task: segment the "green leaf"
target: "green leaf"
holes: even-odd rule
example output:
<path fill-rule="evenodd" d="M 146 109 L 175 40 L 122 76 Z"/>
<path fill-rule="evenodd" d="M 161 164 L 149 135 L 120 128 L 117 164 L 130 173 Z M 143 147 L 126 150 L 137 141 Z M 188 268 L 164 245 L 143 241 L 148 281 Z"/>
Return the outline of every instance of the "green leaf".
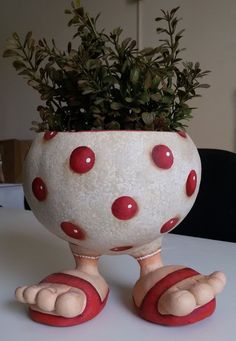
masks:
<path fill-rule="evenodd" d="M 79 8 L 81 6 L 80 1 L 81 0 L 74 0 L 74 2 L 75 8 Z"/>
<path fill-rule="evenodd" d="M 38 42 L 38 44 L 40 47 L 44 47 L 45 46 L 44 41 L 40 39 Z"/>
<path fill-rule="evenodd" d="M 86 63 L 85 65 L 88 70 L 96 69 L 99 65 L 99 64 L 98 60 L 94 59 L 89 59 Z"/>
<path fill-rule="evenodd" d="M 103 116 L 97 115 L 98 114 L 102 113 L 101 112 L 100 108 L 96 107 L 97 106 L 92 106 L 91 108 L 91 112 L 95 115 L 92 116 L 99 118 Z"/>
<path fill-rule="evenodd" d="M 3 57 L 14 57 L 19 56 L 19 53 L 17 51 L 9 49 L 5 50 L 3 53 Z"/>
<path fill-rule="evenodd" d="M 79 80 L 78 81 L 77 83 L 79 87 L 84 89 L 88 87 L 89 86 L 89 82 L 86 80 L 81 80 L 83 79 Z"/>
<path fill-rule="evenodd" d="M 82 92 L 83 95 L 87 95 L 93 93 L 94 91 L 94 89 L 90 88 L 87 89 Z"/>
<path fill-rule="evenodd" d="M 145 48 L 140 51 L 140 54 L 144 56 L 150 56 L 154 55 L 156 51 L 155 50 L 154 48 L 150 47 L 149 48 Z"/>
<path fill-rule="evenodd" d="M 125 49 L 128 45 L 130 42 L 131 40 L 132 42 L 132 38 L 127 38 L 123 40 L 121 44 L 121 47 Z"/>
<path fill-rule="evenodd" d="M 173 8 L 170 12 L 170 17 L 173 18 L 173 17 L 177 11 L 178 11 L 180 7 L 179 6 L 175 8 Z"/>
<path fill-rule="evenodd" d="M 34 88 L 39 86 L 39 83 L 37 81 L 33 80 L 29 80 L 27 83 L 28 85 Z"/>
<path fill-rule="evenodd" d="M 177 34 L 176 32 L 176 38 L 178 36 L 182 37 L 182 35 L 185 31 L 185 29 L 181 29 Z"/>
<path fill-rule="evenodd" d="M 128 103 L 129 103 L 133 102 L 133 98 L 129 97 L 125 97 L 125 101 Z"/>
<path fill-rule="evenodd" d="M 19 35 L 15 32 L 14 31 L 13 35 L 12 35 L 15 40 L 19 42 L 20 40 L 20 39 Z"/>
<path fill-rule="evenodd" d="M 121 72 L 124 73 L 126 70 L 127 69 L 129 68 L 129 64 L 130 65 L 128 60 L 125 60 L 122 66 Z"/>
<path fill-rule="evenodd" d="M 130 80 L 133 84 L 137 84 L 138 80 L 139 80 L 140 72 L 139 68 L 136 67 L 132 69 L 130 75 Z"/>
<path fill-rule="evenodd" d="M 158 34 L 163 33 L 167 33 L 168 35 L 168 30 L 161 28 L 157 28 L 156 31 Z"/>
<path fill-rule="evenodd" d="M 26 45 L 29 46 L 29 42 L 30 42 L 32 35 L 32 31 L 29 31 L 26 35 L 23 46 L 24 46 L 25 49 Z"/>
<path fill-rule="evenodd" d="M 158 87 L 159 83 L 160 85 L 161 78 L 157 75 L 156 74 L 152 80 L 152 88 L 154 88 Z"/>
<path fill-rule="evenodd" d="M 162 97 L 160 93 L 155 93 L 157 94 L 152 94 L 150 97 L 152 100 L 158 103 L 159 103 Z"/>
<path fill-rule="evenodd" d="M 111 37 L 116 38 L 118 38 L 121 34 L 123 31 L 123 29 L 122 29 L 120 27 L 113 29 L 113 31 L 111 33 Z"/>
<path fill-rule="evenodd" d="M 6 49 L 14 49 L 18 48 L 18 42 L 13 38 L 9 38 L 8 40 L 7 38 L 6 45 Z"/>
<path fill-rule="evenodd" d="M 111 108 L 111 109 L 115 110 L 119 110 L 124 106 L 120 103 L 116 102 L 112 102 L 110 106 Z"/>
<path fill-rule="evenodd" d="M 133 47 L 135 47 L 137 43 L 136 40 L 132 40 L 132 41 L 129 46 L 130 51 L 131 50 L 135 48 Z"/>
<path fill-rule="evenodd" d="M 162 103 L 169 104 L 171 104 L 172 100 L 169 96 L 163 96 L 162 99 Z"/>
<path fill-rule="evenodd" d="M 24 63 L 21 61 L 17 60 L 13 62 L 13 65 L 16 70 L 17 71 L 21 70 L 21 69 L 26 67 Z"/>
<path fill-rule="evenodd" d="M 106 129 L 109 130 L 119 130 L 121 129 L 120 124 L 120 123 L 116 121 L 113 121 L 111 122 L 106 125 Z"/>
<path fill-rule="evenodd" d="M 70 41 L 67 46 L 67 52 L 70 54 L 72 47 L 72 45 Z"/>
<path fill-rule="evenodd" d="M 208 88 L 211 86 L 208 84 L 200 84 L 199 83 L 198 88 Z"/>
<path fill-rule="evenodd" d="M 131 110 L 135 113 L 137 114 L 141 112 L 141 108 L 137 107 L 138 108 L 132 108 Z"/>
<path fill-rule="evenodd" d="M 32 72 L 26 69 L 24 69 L 24 70 L 18 73 L 18 75 L 23 76 L 28 76 L 25 78 L 31 78 L 32 76 Z"/>
<path fill-rule="evenodd" d="M 100 105 L 104 102 L 104 98 L 96 97 L 96 98 L 94 102 L 95 105 Z"/>
<path fill-rule="evenodd" d="M 152 85 L 152 76 L 150 72 L 147 72 L 145 76 L 144 84 L 144 88 L 146 89 L 149 89 Z"/>
<path fill-rule="evenodd" d="M 154 19 L 156 20 L 154 21 L 158 22 L 164 20 L 164 18 L 162 17 L 158 17 Z"/>
<path fill-rule="evenodd" d="M 168 88 L 165 90 L 165 94 L 166 93 L 170 95 L 174 95 L 174 89 L 170 88 Z"/>
<path fill-rule="evenodd" d="M 145 91 L 138 97 L 141 98 L 137 100 L 139 104 L 140 103 L 143 104 L 147 104 L 149 102 L 150 98 L 150 96 L 148 92 L 146 91 Z"/>
<path fill-rule="evenodd" d="M 142 119 L 146 125 L 150 125 L 153 124 L 155 116 L 156 115 L 152 112 L 143 112 L 142 115 Z"/>

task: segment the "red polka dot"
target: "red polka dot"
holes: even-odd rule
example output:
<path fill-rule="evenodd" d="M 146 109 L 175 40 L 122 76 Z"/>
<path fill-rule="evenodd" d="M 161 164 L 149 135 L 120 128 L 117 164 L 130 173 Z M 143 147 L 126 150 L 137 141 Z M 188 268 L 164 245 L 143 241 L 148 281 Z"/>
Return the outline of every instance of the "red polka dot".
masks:
<path fill-rule="evenodd" d="M 174 160 L 172 151 L 165 145 L 157 145 L 153 148 L 152 153 L 152 158 L 157 167 L 164 169 L 169 169 L 172 165 Z"/>
<path fill-rule="evenodd" d="M 64 233 L 70 237 L 79 240 L 84 240 L 85 238 L 85 233 L 82 228 L 77 225 L 74 224 L 70 222 L 62 222 L 61 225 L 61 227 Z"/>
<path fill-rule="evenodd" d="M 120 247 L 115 247 L 111 249 L 110 250 L 110 251 L 119 252 L 128 250 L 132 248 L 132 246 L 118 246 Z"/>
<path fill-rule="evenodd" d="M 185 131 L 177 131 L 177 132 L 181 137 L 186 138 L 187 138 L 187 135 Z"/>
<path fill-rule="evenodd" d="M 95 155 L 93 151 L 89 147 L 83 146 L 81 146 L 73 150 L 70 157 L 70 168 L 75 172 L 81 174 L 85 173 L 92 169 L 94 165 L 95 161 Z"/>
<path fill-rule="evenodd" d="M 132 198 L 128 196 L 122 196 L 124 197 L 120 197 L 115 200 L 112 205 L 112 213 L 117 219 L 124 220 L 128 220 L 134 217 L 138 210 L 138 206 L 135 200 Z"/>
<path fill-rule="evenodd" d="M 52 131 L 48 131 L 44 133 L 44 138 L 43 136 L 44 140 L 48 140 L 47 141 L 53 138 L 57 133 L 58 132 Z"/>
<path fill-rule="evenodd" d="M 186 184 L 186 193 L 188 197 L 189 195 L 189 197 L 193 195 L 195 191 L 197 183 L 197 175 L 195 170 L 191 170 L 191 171 L 188 176 Z"/>
<path fill-rule="evenodd" d="M 169 231 L 175 227 L 179 221 L 179 218 L 177 217 L 173 217 L 175 218 L 172 218 L 164 224 L 163 225 L 161 228 L 160 232 L 163 233 L 165 233 Z"/>
<path fill-rule="evenodd" d="M 33 180 L 32 185 L 32 190 L 35 197 L 40 201 L 42 201 L 46 199 L 47 195 L 47 188 L 45 184 L 41 178 L 39 177 L 37 177 Z"/>

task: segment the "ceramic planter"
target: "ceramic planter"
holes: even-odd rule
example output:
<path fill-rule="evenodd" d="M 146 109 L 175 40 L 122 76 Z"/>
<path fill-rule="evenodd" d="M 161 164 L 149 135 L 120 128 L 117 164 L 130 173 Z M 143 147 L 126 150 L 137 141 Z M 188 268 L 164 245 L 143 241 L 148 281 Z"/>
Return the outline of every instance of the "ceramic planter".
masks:
<path fill-rule="evenodd" d="M 24 189 L 27 200 L 33 212 L 39 221 L 53 233 L 70 242 L 73 253 L 88 256 L 98 256 L 102 254 L 116 255 L 126 253 L 138 258 L 156 251 L 160 246 L 161 237 L 176 226 L 187 215 L 195 200 L 198 192 L 201 175 L 201 168 L 200 159 L 196 148 L 190 137 L 182 132 L 124 131 L 91 131 L 87 132 L 50 132 L 37 134 L 25 161 L 24 182 Z"/>

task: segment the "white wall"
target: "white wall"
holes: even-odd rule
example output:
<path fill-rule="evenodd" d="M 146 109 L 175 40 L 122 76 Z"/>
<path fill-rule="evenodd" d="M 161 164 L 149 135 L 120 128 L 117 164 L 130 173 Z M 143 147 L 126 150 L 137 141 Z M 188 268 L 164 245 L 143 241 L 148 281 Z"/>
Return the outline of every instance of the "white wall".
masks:
<path fill-rule="evenodd" d="M 198 146 L 203 147 L 221 148 L 236 151 L 236 2 L 232 0 L 178 0 L 141 0 L 141 42 L 143 46 L 154 45 L 157 39 L 154 18 L 160 15 L 160 8 L 167 9 L 180 5 L 179 15 L 184 18 L 180 26 L 186 29 L 184 36 L 183 44 L 188 50 L 183 54 L 184 59 L 200 62 L 203 69 L 209 69 L 213 72 L 205 79 L 212 87 L 201 92 L 203 97 L 194 101 L 193 105 L 199 108 L 193 112 L 195 118 L 190 122 L 189 132 Z M 23 34 L 32 29 L 36 37 L 55 37 L 60 47 L 64 48 L 71 35 L 71 30 L 66 27 L 67 18 L 63 13 L 65 8 L 70 6 L 70 0 L 20 0 L 13 0 L 2 3 L 0 17 L 0 50 L 3 51 L 5 39 L 15 31 Z M 0 59 L 0 139 L 11 138 L 31 138 L 34 134 L 29 131 L 30 123 L 33 119 L 37 119 L 36 107 L 40 103 L 39 96 L 18 77 L 10 64 L 10 59 Z M 118 26 L 123 26 L 126 35 L 136 38 L 136 0 L 85 0 L 81 1 L 92 15 L 102 11 L 101 24 L 109 30 Z"/>
<path fill-rule="evenodd" d="M 1 55 L 4 48 L 5 40 L 15 31 L 23 36 L 32 29 L 36 37 L 56 37 L 59 42 L 63 45 L 69 35 L 64 13 L 64 8 L 68 7 L 69 1 L 63 0 L 58 1 L 36 0 L 12 0 L 1 3 L 0 20 L 0 47 Z M 11 64 L 10 59 L 3 59 L 0 55 L 0 139 L 11 138 L 27 139 L 33 137 L 34 133 L 29 130 L 31 126 L 31 121 L 38 118 L 36 109 L 40 101 L 38 94 L 27 85 L 24 80 L 17 75 Z"/>

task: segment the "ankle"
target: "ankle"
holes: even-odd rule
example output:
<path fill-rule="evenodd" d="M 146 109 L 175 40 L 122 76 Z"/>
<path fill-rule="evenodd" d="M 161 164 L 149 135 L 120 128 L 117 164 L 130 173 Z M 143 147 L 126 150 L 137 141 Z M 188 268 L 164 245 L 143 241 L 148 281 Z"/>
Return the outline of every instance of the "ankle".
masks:
<path fill-rule="evenodd" d="M 138 260 L 140 267 L 140 277 L 146 276 L 148 274 L 158 269 L 163 266 L 162 260 L 161 257 L 161 252 L 149 257 L 141 259 Z"/>
<path fill-rule="evenodd" d="M 98 258 L 85 258 L 78 256 L 74 256 L 76 264 L 76 267 L 75 271 L 81 272 L 94 276 L 100 276 L 98 269 Z"/>

